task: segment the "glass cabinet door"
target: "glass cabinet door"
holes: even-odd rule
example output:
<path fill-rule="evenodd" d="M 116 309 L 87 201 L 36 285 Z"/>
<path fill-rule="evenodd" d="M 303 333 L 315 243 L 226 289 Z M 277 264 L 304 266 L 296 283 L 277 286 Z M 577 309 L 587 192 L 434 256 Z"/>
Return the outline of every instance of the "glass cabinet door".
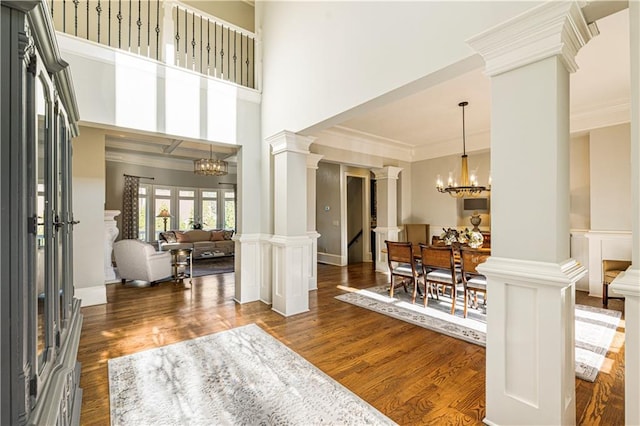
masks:
<path fill-rule="evenodd" d="M 34 248 L 35 270 L 35 302 L 36 356 L 36 374 L 40 373 L 45 363 L 46 353 L 50 340 L 47 321 L 49 306 L 47 298 L 49 292 L 47 288 L 49 283 L 47 277 L 48 261 L 48 252 L 47 248 L 50 236 L 47 225 L 49 217 L 49 201 L 47 196 L 48 178 L 49 167 L 46 160 L 48 156 L 49 140 L 48 132 L 50 120 L 50 107 L 49 88 L 42 76 L 34 78 L 35 92 L 35 117 L 36 123 L 32 143 L 35 143 L 33 177 L 37 193 L 35 207 L 36 236 Z"/>

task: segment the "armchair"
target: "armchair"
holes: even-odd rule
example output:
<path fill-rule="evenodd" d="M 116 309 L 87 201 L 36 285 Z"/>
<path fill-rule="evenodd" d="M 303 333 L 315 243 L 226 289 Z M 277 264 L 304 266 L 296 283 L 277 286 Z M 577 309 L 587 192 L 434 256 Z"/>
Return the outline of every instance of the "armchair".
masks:
<path fill-rule="evenodd" d="M 128 239 L 115 242 L 113 246 L 115 259 L 118 271 L 123 284 L 128 280 L 140 280 L 149 282 L 153 285 L 155 282 L 171 276 L 171 257 L 170 252 L 156 252 L 153 246 L 142 241 Z"/>

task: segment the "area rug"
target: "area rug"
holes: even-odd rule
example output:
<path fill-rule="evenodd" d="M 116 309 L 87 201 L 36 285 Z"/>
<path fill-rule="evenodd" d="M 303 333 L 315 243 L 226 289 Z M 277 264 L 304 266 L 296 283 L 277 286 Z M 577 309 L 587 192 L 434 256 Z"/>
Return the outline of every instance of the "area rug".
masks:
<path fill-rule="evenodd" d="M 466 341 L 486 347 L 486 314 L 483 309 L 468 309 L 468 318 L 462 318 L 462 303 L 460 299 L 455 315 L 450 314 L 450 299 L 442 295 L 440 300 L 429 299 L 427 308 L 423 308 L 422 301 L 411 304 L 411 295 L 400 289 L 394 293 L 394 299 L 388 296 L 387 286 L 379 286 L 351 292 L 336 296 L 336 299 L 352 304 Z M 621 317 L 621 312 L 582 305 L 575 305 L 575 340 L 576 344 L 575 353 L 576 360 L 575 365 L 576 377 L 591 382 L 595 380 L 614 337 Z"/>
<path fill-rule="evenodd" d="M 216 257 L 193 260 L 192 269 L 193 267 L 193 276 L 197 277 L 216 274 L 234 272 L 234 266 L 235 260 L 234 256 L 225 256 L 221 257 Z"/>
<path fill-rule="evenodd" d="M 114 359 L 108 360 L 111 413 L 111 425 L 240 425 L 274 424 L 283 425 L 321 424 L 336 425 L 395 424 L 374 408 L 254 324 Z"/>

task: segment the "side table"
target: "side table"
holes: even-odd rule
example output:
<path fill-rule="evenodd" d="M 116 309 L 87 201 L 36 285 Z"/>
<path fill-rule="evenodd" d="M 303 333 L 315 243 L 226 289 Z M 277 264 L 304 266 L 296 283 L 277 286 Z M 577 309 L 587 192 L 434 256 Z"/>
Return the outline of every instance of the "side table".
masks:
<path fill-rule="evenodd" d="M 178 249 L 171 249 L 172 276 L 175 281 L 182 280 L 186 277 L 188 277 L 191 284 L 193 275 L 192 266 L 192 253 L 193 249 L 189 248 L 180 248 Z M 187 269 L 188 268 L 189 272 L 187 275 Z"/>

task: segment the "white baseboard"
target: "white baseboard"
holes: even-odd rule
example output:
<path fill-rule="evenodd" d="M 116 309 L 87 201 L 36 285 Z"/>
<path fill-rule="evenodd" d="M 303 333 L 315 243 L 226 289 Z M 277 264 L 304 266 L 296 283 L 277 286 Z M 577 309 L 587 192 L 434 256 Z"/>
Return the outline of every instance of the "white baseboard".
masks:
<path fill-rule="evenodd" d="M 342 256 L 338 255 L 331 254 L 318 252 L 317 257 L 318 255 L 318 260 L 317 258 L 318 263 L 328 264 L 338 266 L 343 266 L 347 263 L 343 263 L 343 261 Z"/>
<path fill-rule="evenodd" d="M 81 307 L 103 304 L 107 304 L 106 289 L 106 285 L 97 285 L 99 286 L 83 287 L 75 287 L 75 297 L 81 300 Z"/>

